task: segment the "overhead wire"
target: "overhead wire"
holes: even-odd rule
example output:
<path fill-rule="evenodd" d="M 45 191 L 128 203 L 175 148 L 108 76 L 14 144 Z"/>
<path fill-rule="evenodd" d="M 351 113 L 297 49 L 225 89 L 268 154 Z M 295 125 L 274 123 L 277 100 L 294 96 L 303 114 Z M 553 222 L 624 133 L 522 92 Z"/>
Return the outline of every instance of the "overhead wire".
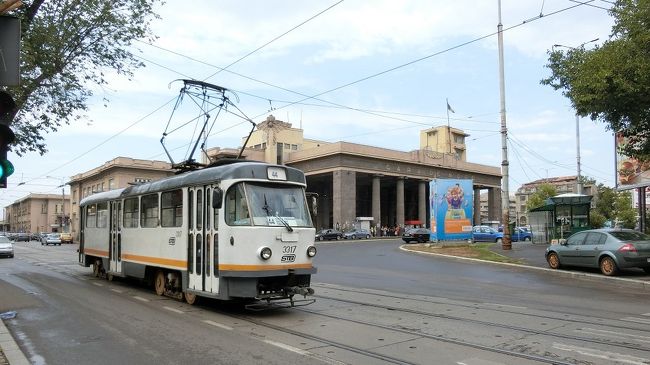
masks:
<path fill-rule="evenodd" d="M 362 82 L 403 68 L 468 45 L 489 38 L 499 33 L 493 32 L 488 34 L 433 53 L 371 75 L 366 76 L 356 80 L 322 92 L 315 95 L 309 96 L 248 77 L 235 73 L 245 78 L 300 95 L 306 96 L 305 98 L 277 108 L 281 109 L 309 100 L 314 99 L 318 100 L 318 97 Z M 110 136 L 105 140 L 94 147 L 61 165 L 45 173 L 44 176 L 50 173 L 68 165 L 80 159 L 126 131 L 166 106 L 174 100 L 175 98 L 168 101 L 114 135 Z M 591 0 L 584 2 L 580 2 L 576 4 L 550 13 L 544 16 L 547 17 L 554 15 L 582 6 L 587 5 L 596 0 Z M 538 19 L 533 19 L 503 29 L 502 31 L 507 31 L 529 23 Z M 239 62 L 243 59 L 258 51 L 271 43 L 267 42 L 264 46 L 260 47 L 233 63 Z M 319 15 L 342 2 L 341 0 L 318 14 Z M 351 110 L 362 111 L 355 108 L 341 106 Z M 218 68 L 222 71 L 233 72 L 224 68 Z M 164 50 L 164 48 L 143 42 L 150 45 Z M 181 56 L 192 59 L 194 59 L 190 57 L 181 54 Z M 169 68 L 156 64 L 171 71 Z M 264 114 L 260 114 L 253 118 L 256 118 Z M 208 63 L 196 60 L 199 62 L 206 64 Z M 411 123 L 413 121 L 404 120 Z M 280 38 L 276 37 L 274 41 Z M 295 30 L 298 26 L 293 28 Z M 178 53 L 171 51 L 173 53 Z"/>

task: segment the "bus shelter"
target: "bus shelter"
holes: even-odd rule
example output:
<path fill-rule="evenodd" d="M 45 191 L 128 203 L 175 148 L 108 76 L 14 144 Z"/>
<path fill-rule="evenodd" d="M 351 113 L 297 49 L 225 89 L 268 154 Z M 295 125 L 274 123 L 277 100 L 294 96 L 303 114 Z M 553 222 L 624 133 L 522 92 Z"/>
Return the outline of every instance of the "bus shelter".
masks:
<path fill-rule="evenodd" d="M 529 215 L 531 227 L 533 231 L 534 242 L 542 243 L 543 242 L 547 243 L 556 240 L 565 239 L 573 233 L 591 228 L 589 224 L 589 215 L 592 197 L 591 195 L 573 194 L 562 194 L 546 200 L 544 205 L 530 210 Z"/>

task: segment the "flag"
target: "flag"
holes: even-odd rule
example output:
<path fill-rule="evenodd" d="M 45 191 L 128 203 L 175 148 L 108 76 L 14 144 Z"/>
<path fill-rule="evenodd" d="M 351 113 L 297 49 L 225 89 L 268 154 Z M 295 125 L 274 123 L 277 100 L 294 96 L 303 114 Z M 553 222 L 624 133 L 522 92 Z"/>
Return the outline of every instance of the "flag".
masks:
<path fill-rule="evenodd" d="M 447 100 L 447 107 L 448 111 L 449 111 L 453 113 L 455 113 L 455 112 L 452 108 L 448 102 Z"/>

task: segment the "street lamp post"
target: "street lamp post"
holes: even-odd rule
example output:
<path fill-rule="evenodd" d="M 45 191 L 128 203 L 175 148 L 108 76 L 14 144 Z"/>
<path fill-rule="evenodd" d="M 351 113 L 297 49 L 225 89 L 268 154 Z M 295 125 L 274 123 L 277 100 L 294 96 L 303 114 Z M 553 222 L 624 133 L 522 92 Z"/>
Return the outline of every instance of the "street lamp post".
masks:
<path fill-rule="evenodd" d="M 579 116 L 577 111 L 575 115 L 576 125 L 576 156 L 577 168 L 576 191 L 577 194 L 582 194 L 581 168 L 580 153 L 580 139 Z M 560 44 L 554 44 L 552 48 L 559 47 L 567 48 L 571 50 L 576 50 L 581 48 L 585 45 L 589 43 L 595 42 L 599 40 L 599 38 L 596 38 L 589 41 L 585 42 L 581 44 L 577 47 L 572 47 Z"/>

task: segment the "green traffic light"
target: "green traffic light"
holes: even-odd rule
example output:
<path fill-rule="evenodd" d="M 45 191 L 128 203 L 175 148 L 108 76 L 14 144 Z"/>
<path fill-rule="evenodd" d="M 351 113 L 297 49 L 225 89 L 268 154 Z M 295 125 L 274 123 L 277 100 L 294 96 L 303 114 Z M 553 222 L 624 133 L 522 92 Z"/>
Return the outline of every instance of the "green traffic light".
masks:
<path fill-rule="evenodd" d="M 13 165 L 10 161 L 6 160 L 2 160 L 4 161 L 0 161 L 0 178 L 4 178 L 8 177 L 13 174 L 15 170 Z"/>

